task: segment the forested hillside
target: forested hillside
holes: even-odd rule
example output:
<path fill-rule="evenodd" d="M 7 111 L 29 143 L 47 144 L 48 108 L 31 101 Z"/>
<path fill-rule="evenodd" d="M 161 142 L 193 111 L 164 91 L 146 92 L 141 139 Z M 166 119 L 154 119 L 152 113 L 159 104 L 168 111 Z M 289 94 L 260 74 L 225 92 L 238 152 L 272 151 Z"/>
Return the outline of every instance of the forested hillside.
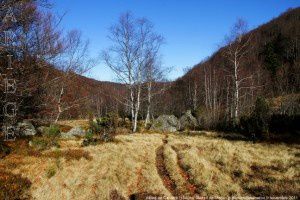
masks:
<path fill-rule="evenodd" d="M 241 46 L 246 46 L 242 50 L 243 55 L 238 61 L 240 62 L 238 72 L 239 89 L 238 117 L 250 114 L 254 107 L 257 97 L 262 96 L 269 99 L 276 97 L 299 93 L 300 83 L 300 63 L 299 54 L 300 26 L 299 22 L 300 16 L 300 8 L 289 10 L 277 18 L 243 35 L 240 42 L 225 43 L 220 49 L 207 59 L 196 65 L 191 69 L 182 77 L 175 81 L 167 84 L 163 83 L 158 84 L 158 89 L 167 85 L 166 89 L 159 95 L 153 98 L 154 104 L 152 107 L 152 113 L 153 117 L 167 113 L 179 116 L 188 109 L 192 110 L 203 119 L 208 127 L 213 126 L 220 120 L 234 118 L 234 104 L 235 99 L 234 88 L 234 67 L 228 54 L 230 47 Z M 83 96 L 89 99 L 93 103 L 85 104 L 84 111 L 81 106 L 64 115 L 66 117 L 72 117 L 83 116 L 90 112 L 101 116 L 109 112 L 118 112 L 124 116 L 129 116 L 128 111 L 121 102 L 122 98 L 127 94 L 124 85 L 98 81 L 86 78 L 82 76 L 78 76 L 74 83 L 78 83 L 78 88 L 69 90 L 71 97 L 75 95 Z M 146 109 L 143 105 L 140 117 L 145 119 Z M 71 87 L 76 87 L 75 84 Z"/>
<path fill-rule="evenodd" d="M 257 97 L 262 96 L 269 99 L 275 97 L 299 93 L 300 83 L 300 61 L 299 54 L 300 48 L 299 44 L 300 38 L 300 8 L 288 10 L 277 18 L 243 35 L 237 35 L 237 29 L 242 29 L 242 22 L 236 24 L 229 36 L 234 37 L 226 40 L 224 45 L 210 57 L 196 65 L 183 76 L 174 82 L 171 88 L 166 95 L 168 100 L 164 101 L 164 112 L 173 113 L 179 115 L 188 109 L 194 110 L 197 115 L 203 119 L 208 127 L 214 126 L 221 120 L 237 118 L 244 115 L 250 115 L 254 107 Z M 293 102 L 299 104 L 299 98 Z M 235 74 L 235 61 L 237 65 Z"/>

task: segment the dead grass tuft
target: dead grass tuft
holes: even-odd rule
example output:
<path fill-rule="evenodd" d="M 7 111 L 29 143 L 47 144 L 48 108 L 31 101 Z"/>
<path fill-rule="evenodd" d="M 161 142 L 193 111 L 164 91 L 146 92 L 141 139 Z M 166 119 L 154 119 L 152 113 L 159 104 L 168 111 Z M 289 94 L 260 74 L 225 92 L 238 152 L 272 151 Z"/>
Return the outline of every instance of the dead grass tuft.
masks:
<path fill-rule="evenodd" d="M 57 150 L 44 153 L 43 156 L 45 157 L 58 159 L 60 158 L 64 158 L 68 161 L 75 160 L 81 160 L 79 159 L 83 158 L 90 161 L 92 158 L 89 153 L 90 152 L 85 151 L 81 149 L 69 149 L 67 150 Z"/>
<path fill-rule="evenodd" d="M 59 124 L 58 123 L 60 132 L 65 132 L 65 133 L 70 131 L 73 127 L 68 125 L 63 124 Z"/>
<path fill-rule="evenodd" d="M 56 167 L 52 166 L 48 168 L 46 172 L 47 179 L 48 178 L 49 178 L 53 177 L 56 173 Z"/>
<path fill-rule="evenodd" d="M 5 171 L 0 169 L 0 199 L 29 199 L 29 197 L 27 192 L 31 185 L 30 179 L 24 178 L 19 174 L 14 174 L 10 172 Z"/>

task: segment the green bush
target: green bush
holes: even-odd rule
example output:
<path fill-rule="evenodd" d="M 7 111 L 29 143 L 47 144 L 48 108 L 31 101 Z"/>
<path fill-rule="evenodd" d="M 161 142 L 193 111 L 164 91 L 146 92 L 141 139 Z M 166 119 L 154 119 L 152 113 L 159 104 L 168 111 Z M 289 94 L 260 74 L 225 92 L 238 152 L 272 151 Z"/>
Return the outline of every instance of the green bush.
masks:
<path fill-rule="evenodd" d="M 96 134 L 95 135 L 100 133 L 102 128 L 100 124 L 99 126 L 98 120 L 97 118 L 97 122 L 92 121 L 92 123 L 91 121 L 89 125 L 89 129 L 88 132 L 89 130 L 92 134 Z"/>
<path fill-rule="evenodd" d="M 43 136 L 39 137 L 33 137 L 31 143 L 33 147 L 39 150 L 44 150 L 48 149 L 52 147 L 56 147 L 59 148 L 60 146 L 58 142 L 58 139 L 60 135 L 60 127 L 56 125 L 50 125 L 50 126 L 45 128 L 45 133 Z"/>
<path fill-rule="evenodd" d="M 60 130 L 59 126 L 55 125 L 50 125 L 50 126 L 46 128 L 45 132 L 48 137 L 55 138 L 60 136 Z"/>
<path fill-rule="evenodd" d="M 109 113 L 107 116 L 99 118 L 96 119 L 96 123 L 91 117 L 89 120 L 89 128 L 85 138 L 82 144 L 82 146 L 95 145 L 102 142 L 108 142 L 113 141 L 114 135 L 115 135 L 115 131 L 118 126 L 118 115 L 114 113 Z"/>
<path fill-rule="evenodd" d="M 97 119 L 97 124 L 102 127 L 109 127 L 110 123 L 110 118 L 107 116 L 100 118 Z"/>
<path fill-rule="evenodd" d="M 89 140 L 93 138 L 94 135 L 91 129 L 89 129 L 86 134 L 85 137 L 85 138 Z"/>
<path fill-rule="evenodd" d="M 104 128 L 117 128 L 119 125 L 119 118 L 118 114 L 114 112 L 111 112 L 109 113 L 104 117 L 99 118 L 96 120 L 98 125 Z"/>

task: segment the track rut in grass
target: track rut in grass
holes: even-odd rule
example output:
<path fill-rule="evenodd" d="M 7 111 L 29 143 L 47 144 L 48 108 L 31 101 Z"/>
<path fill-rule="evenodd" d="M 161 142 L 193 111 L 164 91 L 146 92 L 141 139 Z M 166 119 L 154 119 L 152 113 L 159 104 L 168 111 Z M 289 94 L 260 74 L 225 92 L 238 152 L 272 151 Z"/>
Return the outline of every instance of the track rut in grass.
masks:
<path fill-rule="evenodd" d="M 165 186 L 170 192 L 173 196 L 177 196 L 178 195 L 176 191 L 176 186 L 173 180 L 171 179 L 169 174 L 165 166 L 164 161 L 165 159 L 163 153 L 164 149 L 164 145 L 163 145 L 159 147 L 158 148 L 156 151 L 156 165 L 158 172 L 158 173 L 163 181 L 163 182 Z"/>
<path fill-rule="evenodd" d="M 182 162 L 180 157 L 179 156 L 179 149 L 172 145 L 172 149 L 176 152 L 177 158 L 177 164 L 179 168 L 180 172 L 180 173 L 186 181 L 186 186 L 189 190 L 193 196 L 199 196 L 201 193 L 201 187 L 198 186 L 194 184 L 191 175 L 185 169 Z"/>
<path fill-rule="evenodd" d="M 162 140 L 164 144 L 160 146 L 156 151 L 156 164 L 158 172 L 165 186 L 170 192 L 173 196 L 178 197 L 186 196 L 188 191 L 189 198 L 190 197 L 195 197 L 196 194 L 197 196 L 196 188 L 189 180 L 190 178 L 187 172 L 185 172 L 183 168 L 179 165 L 179 159 L 177 152 L 172 148 L 175 151 L 177 159 L 177 164 L 178 170 L 184 181 L 184 186 L 180 185 L 174 180 L 172 178 L 165 164 L 166 160 L 165 156 L 164 151 L 168 142 L 168 136 L 166 135 L 164 139 Z"/>

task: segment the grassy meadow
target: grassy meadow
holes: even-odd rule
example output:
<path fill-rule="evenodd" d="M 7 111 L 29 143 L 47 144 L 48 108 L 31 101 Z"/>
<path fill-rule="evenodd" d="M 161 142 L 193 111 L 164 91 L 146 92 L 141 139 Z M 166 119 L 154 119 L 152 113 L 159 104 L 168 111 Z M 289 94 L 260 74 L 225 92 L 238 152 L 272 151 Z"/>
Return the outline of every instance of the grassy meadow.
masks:
<path fill-rule="evenodd" d="M 27 140 L 20 140 L 10 144 L 14 148 L 13 152 L 0 161 L 0 180 L 7 184 L 0 189 L 6 189 L 0 195 L 4 196 L 17 191 L 26 199 L 119 199 L 145 199 L 149 197 L 184 197 L 221 196 L 225 197 L 234 196 L 299 196 L 300 186 L 299 167 L 300 153 L 298 144 L 285 144 L 255 143 L 239 140 L 232 141 L 218 137 L 219 133 L 207 132 L 197 132 L 192 134 L 182 133 L 167 134 L 153 133 L 142 133 L 118 135 L 113 141 L 92 146 L 82 147 L 80 138 L 74 139 L 59 139 L 60 148 L 52 148 L 48 150 L 38 151 L 29 146 Z M 16 186 L 8 181 L 18 180 Z"/>

